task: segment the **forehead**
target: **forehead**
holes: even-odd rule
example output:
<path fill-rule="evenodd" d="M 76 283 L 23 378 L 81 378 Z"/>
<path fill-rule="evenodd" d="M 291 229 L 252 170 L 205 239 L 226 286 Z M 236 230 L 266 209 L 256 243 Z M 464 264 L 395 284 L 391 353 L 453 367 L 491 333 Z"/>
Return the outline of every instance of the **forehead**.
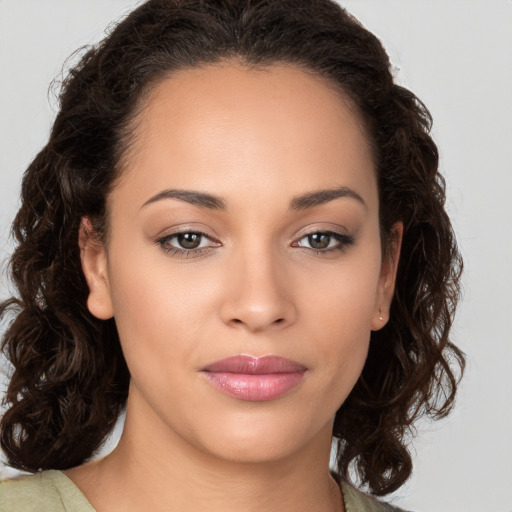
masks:
<path fill-rule="evenodd" d="M 125 179 L 131 182 L 134 188 L 148 195 L 168 187 L 193 189 L 228 195 L 247 187 L 252 188 L 255 197 L 264 184 L 268 187 L 277 186 L 293 195 L 312 189 L 346 185 L 367 187 L 375 184 L 374 168 L 366 133 L 355 108 L 345 96 L 325 80 L 300 68 L 289 65 L 273 65 L 254 69 L 231 63 L 223 63 L 180 71 L 155 85 L 145 99 L 134 126 L 134 137 L 124 159 L 122 183 Z"/>

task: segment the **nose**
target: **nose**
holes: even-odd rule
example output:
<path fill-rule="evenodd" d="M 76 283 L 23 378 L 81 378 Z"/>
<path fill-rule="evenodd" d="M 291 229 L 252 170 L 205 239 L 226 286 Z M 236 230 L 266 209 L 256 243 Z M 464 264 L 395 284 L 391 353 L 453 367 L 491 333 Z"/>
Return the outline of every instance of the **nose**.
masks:
<path fill-rule="evenodd" d="M 225 293 L 220 312 L 223 322 L 233 327 L 243 328 L 253 333 L 285 328 L 296 321 L 297 313 L 292 290 L 293 280 L 287 275 L 285 262 L 281 262 L 270 254 L 259 251 L 251 254 L 243 254 L 230 263 L 226 283 Z"/>

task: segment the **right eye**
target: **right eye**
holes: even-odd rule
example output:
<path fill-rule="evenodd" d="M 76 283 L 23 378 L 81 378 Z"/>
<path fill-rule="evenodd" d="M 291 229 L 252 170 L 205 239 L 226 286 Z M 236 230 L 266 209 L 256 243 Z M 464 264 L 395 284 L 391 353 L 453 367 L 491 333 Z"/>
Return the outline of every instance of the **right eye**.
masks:
<path fill-rule="evenodd" d="M 168 252 L 173 255 L 181 257 L 188 258 L 201 255 L 206 251 L 213 247 L 217 247 L 221 244 L 213 240 L 204 233 L 196 231 L 184 231 L 182 232 L 174 233 L 160 238 L 156 241 L 164 251 Z"/>

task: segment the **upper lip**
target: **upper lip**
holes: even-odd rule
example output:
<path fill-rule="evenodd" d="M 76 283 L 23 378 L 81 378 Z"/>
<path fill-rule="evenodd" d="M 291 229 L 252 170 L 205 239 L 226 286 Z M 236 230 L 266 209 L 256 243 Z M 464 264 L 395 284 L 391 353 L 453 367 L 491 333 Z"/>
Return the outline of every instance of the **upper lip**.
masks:
<path fill-rule="evenodd" d="M 282 373 L 293 373 L 307 371 L 306 367 L 295 361 L 283 357 L 270 355 L 268 356 L 256 357 L 248 355 L 237 355 L 216 361 L 203 368 L 203 371 L 254 375 L 258 375 Z"/>

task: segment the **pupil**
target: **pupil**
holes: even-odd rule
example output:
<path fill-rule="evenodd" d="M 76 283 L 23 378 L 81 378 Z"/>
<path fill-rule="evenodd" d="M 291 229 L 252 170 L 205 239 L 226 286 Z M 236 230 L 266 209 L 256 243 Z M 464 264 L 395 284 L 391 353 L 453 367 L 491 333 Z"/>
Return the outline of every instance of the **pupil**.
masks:
<path fill-rule="evenodd" d="M 320 233 L 316 233 L 308 236 L 308 240 L 311 246 L 312 247 L 316 249 L 323 249 L 328 247 L 330 240 L 330 235 Z"/>
<path fill-rule="evenodd" d="M 196 233 L 183 233 L 178 235 L 178 243 L 184 248 L 188 249 L 192 249 L 197 248 L 200 244 L 201 239 L 201 235 Z"/>

